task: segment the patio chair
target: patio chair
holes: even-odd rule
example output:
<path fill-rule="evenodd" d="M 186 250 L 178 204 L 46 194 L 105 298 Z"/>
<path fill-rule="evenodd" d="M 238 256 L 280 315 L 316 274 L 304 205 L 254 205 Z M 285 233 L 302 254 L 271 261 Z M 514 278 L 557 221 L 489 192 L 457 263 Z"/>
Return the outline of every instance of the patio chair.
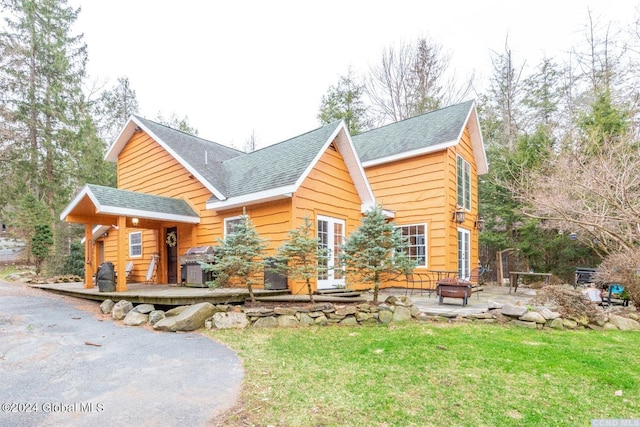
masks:
<path fill-rule="evenodd" d="M 409 271 L 405 273 L 406 288 L 405 289 L 405 296 L 410 290 L 410 295 L 412 295 L 414 290 L 419 287 L 420 291 L 420 295 L 422 295 L 424 290 L 427 290 L 429 298 L 433 290 L 430 285 L 430 280 L 428 276 L 412 272 L 414 271 Z"/>
<path fill-rule="evenodd" d="M 129 279 L 129 277 L 134 266 L 134 262 L 132 261 L 128 261 L 125 267 L 125 275 L 127 282 Z M 118 272 L 116 270 L 115 274 L 116 280 L 117 278 Z"/>
<path fill-rule="evenodd" d="M 481 269 L 479 268 L 475 268 L 470 271 L 469 277 L 459 280 L 460 284 L 461 283 L 467 284 L 471 286 L 472 293 L 475 292 L 479 300 L 480 283 L 480 279 Z"/>

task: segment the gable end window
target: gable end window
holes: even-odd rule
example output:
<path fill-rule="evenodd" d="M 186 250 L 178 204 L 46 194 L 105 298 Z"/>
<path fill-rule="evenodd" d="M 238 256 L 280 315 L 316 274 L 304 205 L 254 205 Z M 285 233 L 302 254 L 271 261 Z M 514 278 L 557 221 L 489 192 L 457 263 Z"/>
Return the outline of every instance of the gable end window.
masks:
<path fill-rule="evenodd" d="M 142 231 L 134 232 L 129 233 L 129 257 L 142 257 Z"/>
<path fill-rule="evenodd" d="M 415 262 L 418 267 L 427 267 L 427 228 L 426 224 L 418 224 L 416 225 L 404 225 L 396 227 L 401 231 L 404 238 L 406 239 L 408 248 L 408 257 Z"/>
<path fill-rule="evenodd" d="M 471 171 L 470 164 L 459 155 L 457 157 L 457 205 L 468 211 L 471 211 Z"/>

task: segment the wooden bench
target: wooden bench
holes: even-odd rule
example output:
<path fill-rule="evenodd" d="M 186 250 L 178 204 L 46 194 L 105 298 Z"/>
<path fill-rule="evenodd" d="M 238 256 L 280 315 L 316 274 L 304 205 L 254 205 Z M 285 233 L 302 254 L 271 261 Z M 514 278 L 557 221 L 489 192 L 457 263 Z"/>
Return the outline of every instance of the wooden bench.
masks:
<path fill-rule="evenodd" d="M 436 294 L 439 298 L 439 304 L 442 304 L 444 298 L 455 298 L 462 299 L 462 305 L 466 306 L 469 298 L 472 294 L 472 284 L 468 282 L 460 280 L 456 278 L 446 278 L 437 282 L 436 290 Z"/>

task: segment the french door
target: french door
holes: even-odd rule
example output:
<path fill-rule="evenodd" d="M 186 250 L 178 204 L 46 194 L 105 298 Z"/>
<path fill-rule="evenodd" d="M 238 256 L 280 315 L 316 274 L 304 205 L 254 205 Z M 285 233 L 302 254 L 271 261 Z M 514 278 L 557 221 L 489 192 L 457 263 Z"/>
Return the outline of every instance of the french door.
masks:
<path fill-rule="evenodd" d="M 317 234 L 320 248 L 324 250 L 324 254 L 318 260 L 319 268 L 317 284 L 317 289 L 328 289 L 345 286 L 344 273 L 341 262 L 342 246 L 344 241 L 345 221 L 334 218 L 322 216 L 317 216 Z"/>
<path fill-rule="evenodd" d="M 458 228 L 458 274 L 460 278 L 466 279 L 470 277 L 471 263 L 471 254 L 470 231 L 462 228 Z"/>

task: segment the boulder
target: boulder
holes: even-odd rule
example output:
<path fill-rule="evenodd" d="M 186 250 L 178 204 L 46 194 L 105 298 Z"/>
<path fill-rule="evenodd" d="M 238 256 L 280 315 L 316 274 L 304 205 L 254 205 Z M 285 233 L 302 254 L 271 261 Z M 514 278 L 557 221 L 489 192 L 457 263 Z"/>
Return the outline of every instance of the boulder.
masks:
<path fill-rule="evenodd" d="M 618 330 L 618 327 L 614 324 L 610 322 L 608 322 L 604 324 L 603 327 L 604 330 Z"/>
<path fill-rule="evenodd" d="M 262 328 L 273 328 L 278 326 L 278 322 L 274 316 L 271 316 L 267 317 L 261 317 L 256 320 L 253 324 L 253 327 Z"/>
<path fill-rule="evenodd" d="M 536 309 L 536 313 L 537 312 L 547 320 L 553 320 L 560 317 L 560 313 L 553 311 L 546 307 L 543 307 Z"/>
<path fill-rule="evenodd" d="M 348 315 L 353 315 L 357 312 L 357 308 L 354 306 L 341 306 L 343 307 L 338 307 L 335 312 L 335 315 L 344 317 Z"/>
<path fill-rule="evenodd" d="M 149 314 L 148 323 L 150 326 L 154 326 L 156 324 L 161 320 L 165 318 L 165 314 L 164 311 L 160 310 L 155 310 L 150 313 Z"/>
<path fill-rule="evenodd" d="M 180 314 L 190 306 L 177 306 L 165 312 L 165 316 L 168 317 L 176 316 Z"/>
<path fill-rule="evenodd" d="M 523 316 L 519 317 L 519 320 L 524 321 L 530 322 L 534 322 L 540 324 L 544 324 L 546 323 L 546 319 L 540 313 L 531 311 L 526 313 Z"/>
<path fill-rule="evenodd" d="M 404 322 L 410 320 L 411 320 L 412 316 L 411 315 L 411 310 L 405 306 L 398 305 L 393 313 L 392 320 L 395 322 Z"/>
<path fill-rule="evenodd" d="M 277 315 L 287 315 L 292 316 L 296 314 L 297 312 L 298 311 L 294 308 L 290 307 L 277 307 L 272 311 Z"/>
<path fill-rule="evenodd" d="M 156 330 L 171 332 L 175 332 L 177 331 L 176 324 L 176 320 L 177 316 L 169 316 L 171 317 L 166 317 L 153 325 L 153 328 Z"/>
<path fill-rule="evenodd" d="M 616 315 L 610 315 L 609 322 L 616 326 L 619 329 L 623 331 L 635 331 L 640 330 L 640 324 L 638 321 L 628 318 Z"/>
<path fill-rule="evenodd" d="M 278 326 L 283 327 L 290 327 L 299 326 L 299 322 L 295 315 L 282 315 L 277 317 L 277 322 Z"/>
<path fill-rule="evenodd" d="M 311 312 L 319 311 L 322 312 L 333 312 L 335 308 L 334 307 L 331 303 L 318 303 L 314 304 L 309 308 Z"/>
<path fill-rule="evenodd" d="M 416 317 L 420 314 L 420 310 L 417 306 L 413 305 L 410 308 L 411 315 L 412 317 Z"/>
<path fill-rule="evenodd" d="M 500 312 L 504 315 L 512 317 L 518 317 L 518 318 L 526 314 L 528 311 L 527 307 L 519 306 L 511 304 L 504 304 Z"/>
<path fill-rule="evenodd" d="M 560 318 L 555 318 L 549 322 L 549 327 L 553 329 L 563 329 L 563 320 Z"/>
<path fill-rule="evenodd" d="M 192 331 L 203 327 L 205 320 L 213 315 L 216 311 L 215 306 L 207 301 L 202 303 L 196 304 L 190 306 L 179 314 L 176 318 L 176 331 Z"/>
<path fill-rule="evenodd" d="M 232 312 L 218 312 L 213 315 L 212 322 L 213 327 L 220 329 L 242 329 L 246 328 L 249 324 L 247 317 L 244 313 Z"/>
<path fill-rule="evenodd" d="M 468 318 L 472 319 L 483 320 L 487 320 L 492 319 L 490 320 L 495 320 L 495 316 L 491 313 L 486 312 L 484 313 L 472 313 L 467 315 Z"/>
<path fill-rule="evenodd" d="M 378 321 L 384 324 L 387 324 L 391 322 L 393 318 L 393 312 L 385 310 L 381 310 L 378 314 Z"/>
<path fill-rule="evenodd" d="M 130 326 L 139 326 L 143 325 L 147 323 L 149 318 L 148 314 L 138 312 L 134 310 L 129 311 L 124 319 L 124 324 Z"/>
<path fill-rule="evenodd" d="M 346 326 L 357 326 L 358 324 L 358 322 L 354 315 L 350 315 L 346 317 L 339 322 L 339 325 Z"/>
<path fill-rule="evenodd" d="M 578 325 L 578 324 L 575 320 L 564 318 L 566 319 L 562 319 L 563 325 L 564 328 L 571 329 L 577 329 Z"/>
<path fill-rule="evenodd" d="M 409 307 L 413 305 L 412 301 L 409 297 L 405 296 L 389 296 L 384 302 L 390 305 Z"/>
<path fill-rule="evenodd" d="M 255 307 L 257 308 L 245 308 L 245 314 L 250 317 L 268 317 L 273 315 L 274 314 L 274 310 L 269 308 L 259 307 Z"/>
<path fill-rule="evenodd" d="M 496 309 L 502 309 L 504 305 L 505 304 L 493 301 L 488 301 L 488 308 L 489 310 Z"/>
<path fill-rule="evenodd" d="M 515 326 L 529 328 L 534 329 L 538 328 L 536 322 L 529 321 L 513 320 L 509 322 L 509 325 L 513 325 Z"/>
<path fill-rule="evenodd" d="M 133 309 L 133 304 L 130 302 L 125 300 L 121 300 L 113 306 L 112 311 L 112 318 L 115 320 L 120 320 L 124 319 L 127 314 Z"/>
<path fill-rule="evenodd" d="M 135 305 L 134 311 L 144 314 L 148 314 L 155 310 L 155 309 L 154 305 L 150 304 L 141 304 L 136 306 Z"/>
<path fill-rule="evenodd" d="M 328 324 L 328 320 L 326 316 L 325 315 L 321 315 L 321 316 L 316 317 L 314 321 L 315 324 L 321 326 L 325 326 Z"/>
<path fill-rule="evenodd" d="M 112 312 L 113 307 L 115 303 L 110 299 L 105 299 L 100 305 L 101 312 L 104 314 L 108 314 Z"/>
<path fill-rule="evenodd" d="M 314 318 L 309 315 L 309 313 L 302 312 L 304 313 L 300 313 L 299 317 L 299 321 L 301 325 L 313 325 L 315 322 Z"/>
<path fill-rule="evenodd" d="M 355 315 L 356 320 L 359 322 L 365 322 L 369 320 L 373 317 L 371 313 L 369 312 L 358 311 Z"/>

